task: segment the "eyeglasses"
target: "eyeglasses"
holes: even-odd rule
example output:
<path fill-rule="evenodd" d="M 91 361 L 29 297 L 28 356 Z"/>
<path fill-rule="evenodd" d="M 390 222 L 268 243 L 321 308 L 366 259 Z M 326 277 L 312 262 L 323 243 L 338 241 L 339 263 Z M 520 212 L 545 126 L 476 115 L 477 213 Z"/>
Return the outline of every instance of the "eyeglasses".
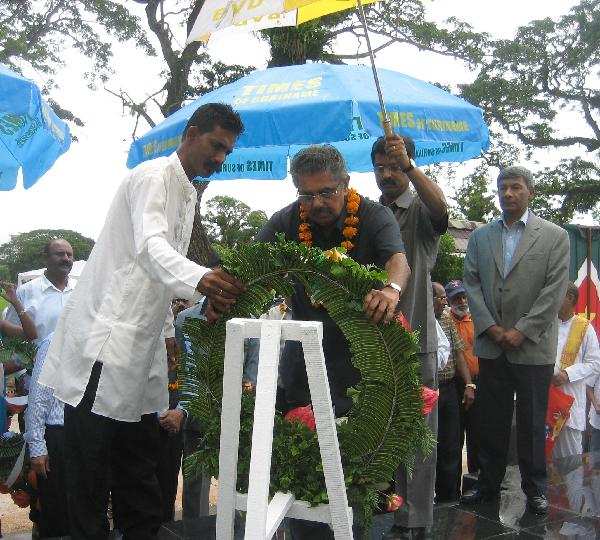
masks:
<path fill-rule="evenodd" d="M 343 186 L 339 185 L 333 189 L 325 189 L 317 193 L 313 194 L 302 194 L 298 191 L 297 196 L 299 202 L 306 205 L 311 205 L 318 197 L 322 200 L 331 200 L 343 190 Z"/>
<path fill-rule="evenodd" d="M 399 165 L 378 165 L 374 167 L 375 173 L 379 175 L 383 175 L 387 169 L 388 170 L 394 174 L 400 172 L 402 172 L 402 167 Z"/>
<path fill-rule="evenodd" d="M 437 300 L 443 301 L 447 301 L 447 297 L 446 295 L 442 296 L 435 296 L 434 294 L 433 298 Z"/>

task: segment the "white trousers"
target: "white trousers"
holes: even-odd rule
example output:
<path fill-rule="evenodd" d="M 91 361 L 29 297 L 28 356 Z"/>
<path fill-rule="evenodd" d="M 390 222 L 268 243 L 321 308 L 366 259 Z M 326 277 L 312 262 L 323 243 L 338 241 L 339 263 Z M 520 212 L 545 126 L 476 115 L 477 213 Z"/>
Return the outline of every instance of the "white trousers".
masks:
<path fill-rule="evenodd" d="M 582 436 L 583 432 L 566 426 L 564 426 L 555 442 L 552 455 L 553 459 L 561 458 L 574 455 L 582 454 Z"/>

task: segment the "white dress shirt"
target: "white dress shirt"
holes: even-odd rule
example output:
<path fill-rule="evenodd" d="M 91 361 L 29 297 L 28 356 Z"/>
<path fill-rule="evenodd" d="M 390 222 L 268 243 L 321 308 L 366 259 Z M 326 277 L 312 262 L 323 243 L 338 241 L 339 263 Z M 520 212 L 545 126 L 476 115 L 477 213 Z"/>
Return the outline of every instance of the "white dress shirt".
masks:
<path fill-rule="evenodd" d="M 586 419 L 585 415 L 587 398 L 586 393 L 586 386 L 591 384 L 594 379 L 600 372 L 600 350 L 594 328 L 590 324 L 587 328 L 575 361 L 572 366 L 565 369 L 569 377 L 570 382 L 559 387 L 562 391 L 574 397 L 575 399 L 571 408 L 569 418 L 566 423 L 567 426 L 580 431 L 584 431 L 586 426 Z M 566 321 L 559 320 L 557 356 L 555 361 L 554 374 L 558 374 L 560 370 L 560 364 L 562 352 L 568 338 L 573 318 Z"/>
<path fill-rule="evenodd" d="M 34 322 L 38 336 L 36 342 L 37 346 L 50 334 L 54 331 L 61 313 L 76 284 L 76 280 L 69 277 L 64 291 L 59 289 L 49 281 L 44 273 L 17 288 L 16 293 L 24 308 Z M 12 305 L 7 314 L 7 320 L 21 326 L 20 318 Z"/>
<path fill-rule="evenodd" d="M 47 455 L 47 449 L 45 441 L 45 429 L 46 425 L 64 426 L 64 408 L 63 403 L 55 398 L 51 389 L 38 383 L 39 378 L 53 334 L 49 334 L 39 346 L 36 356 L 30 385 L 27 408 L 25 414 L 25 422 L 26 428 L 25 439 L 28 443 L 31 457 Z"/>
<path fill-rule="evenodd" d="M 103 364 L 92 412 L 118 420 L 136 422 L 143 415 L 168 409 L 167 366 L 164 338 L 174 336 L 170 303 L 173 297 L 195 300 L 199 295 L 195 289 L 207 270 L 185 258 L 189 245 L 197 198 L 196 190 L 187 178 L 177 154 L 143 163 L 132 170 L 118 189 L 108 213 L 104 226 L 75 289 L 60 319 L 39 382 L 54 389 L 55 397 L 75 407 L 82 398 L 94 364 L 97 360 Z"/>

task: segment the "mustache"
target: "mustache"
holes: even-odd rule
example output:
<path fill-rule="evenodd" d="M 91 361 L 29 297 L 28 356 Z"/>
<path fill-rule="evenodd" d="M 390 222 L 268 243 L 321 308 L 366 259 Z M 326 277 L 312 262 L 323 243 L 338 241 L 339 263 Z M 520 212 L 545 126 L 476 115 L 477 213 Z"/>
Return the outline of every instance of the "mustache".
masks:
<path fill-rule="evenodd" d="M 205 162 L 205 165 L 209 170 L 216 171 L 221 169 L 221 165 L 215 161 L 209 160 Z"/>
<path fill-rule="evenodd" d="M 395 181 L 391 179 L 387 179 L 389 180 L 382 180 L 379 184 L 383 187 L 397 187 L 397 185 Z"/>

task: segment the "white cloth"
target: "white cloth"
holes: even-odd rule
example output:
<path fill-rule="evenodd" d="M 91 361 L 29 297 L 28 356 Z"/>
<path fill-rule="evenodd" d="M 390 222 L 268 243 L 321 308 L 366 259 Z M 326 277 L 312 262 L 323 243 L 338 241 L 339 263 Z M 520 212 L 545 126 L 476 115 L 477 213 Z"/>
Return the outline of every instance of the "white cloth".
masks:
<path fill-rule="evenodd" d="M 593 326 L 589 324 L 576 358 L 574 364 L 566 369 L 570 382 L 560 386 L 561 390 L 575 398 L 570 411 L 570 415 L 565 425 L 571 428 L 583 431 L 586 426 L 586 419 L 585 415 L 587 402 L 586 387 L 600 373 L 600 350 Z M 554 370 L 554 374 L 559 373 L 561 356 L 569 334 L 573 320 L 573 317 L 566 321 L 559 320 L 557 353 Z"/>
<path fill-rule="evenodd" d="M 437 319 L 435 320 L 438 342 L 437 356 L 438 370 L 443 370 L 448 362 L 450 355 L 451 350 L 450 343 L 443 329 L 439 323 Z"/>
<path fill-rule="evenodd" d="M 54 331 L 61 313 L 76 285 L 76 279 L 68 278 L 67 285 L 63 291 L 54 286 L 43 273 L 42 275 L 18 287 L 16 293 L 23 306 L 35 324 L 38 336 L 36 342 L 37 346 L 50 334 Z M 6 319 L 15 324 L 22 325 L 13 305 L 9 308 Z"/>
<path fill-rule="evenodd" d="M 579 455 L 583 453 L 582 440 L 583 431 L 581 430 L 575 429 L 565 425 L 561 430 L 555 442 L 552 455 L 553 459 L 563 458 L 568 456 Z"/>
<path fill-rule="evenodd" d="M 595 409 L 593 405 L 590 405 L 589 416 L 589 420 L 592 427 L 600 430 L 600 415 Z M 593 386 L 594 395 L 597 401 L 600 402 L 600 375 L 594 380 L 588 381 L 588 386 Z M 596 338 L 596 344 L 599 342 Z"/>
<path fill-rule="evenodd" d="M 168 404 L 166 352 L 163 339 L 174 336 L 170 303 L 173 297 L 195 300 L 199 295 L 195 288 L 208 269 L 185 259 L 190 240 L 197 198 L 196 190 L 188 179 L 176 152 L 170 156 L 142 163 L 130 172 L 118 189 L 108 213 L 103 229 L 92 251 L 77 286 L 58 323 L 39 382 L 54 389 L 55 396 L 66 404 L 76 406 L 83 396 L 94 363 L 99 360 L 103 364 L 92 412 L 121 421 L 140 421 L 141 415 L 167 410 Z"/>
<path fill-rule="evenodd" d="M 40 345 L 36 355 L 35 362 L 30 384 L 28 406 L 25 413 L 25 422 L 26 428 L 25 439 L 28 443 L 31 457 L 37 457 L 48 454 L 45 440 L 45 425 L 64 425 L 64 408 L 63 403 L 54 397 L 52 389 L 42 386 L 38 382 L 39 376 L 45 362 L 46 355 L 52 338 L 52 333 Z"/>

